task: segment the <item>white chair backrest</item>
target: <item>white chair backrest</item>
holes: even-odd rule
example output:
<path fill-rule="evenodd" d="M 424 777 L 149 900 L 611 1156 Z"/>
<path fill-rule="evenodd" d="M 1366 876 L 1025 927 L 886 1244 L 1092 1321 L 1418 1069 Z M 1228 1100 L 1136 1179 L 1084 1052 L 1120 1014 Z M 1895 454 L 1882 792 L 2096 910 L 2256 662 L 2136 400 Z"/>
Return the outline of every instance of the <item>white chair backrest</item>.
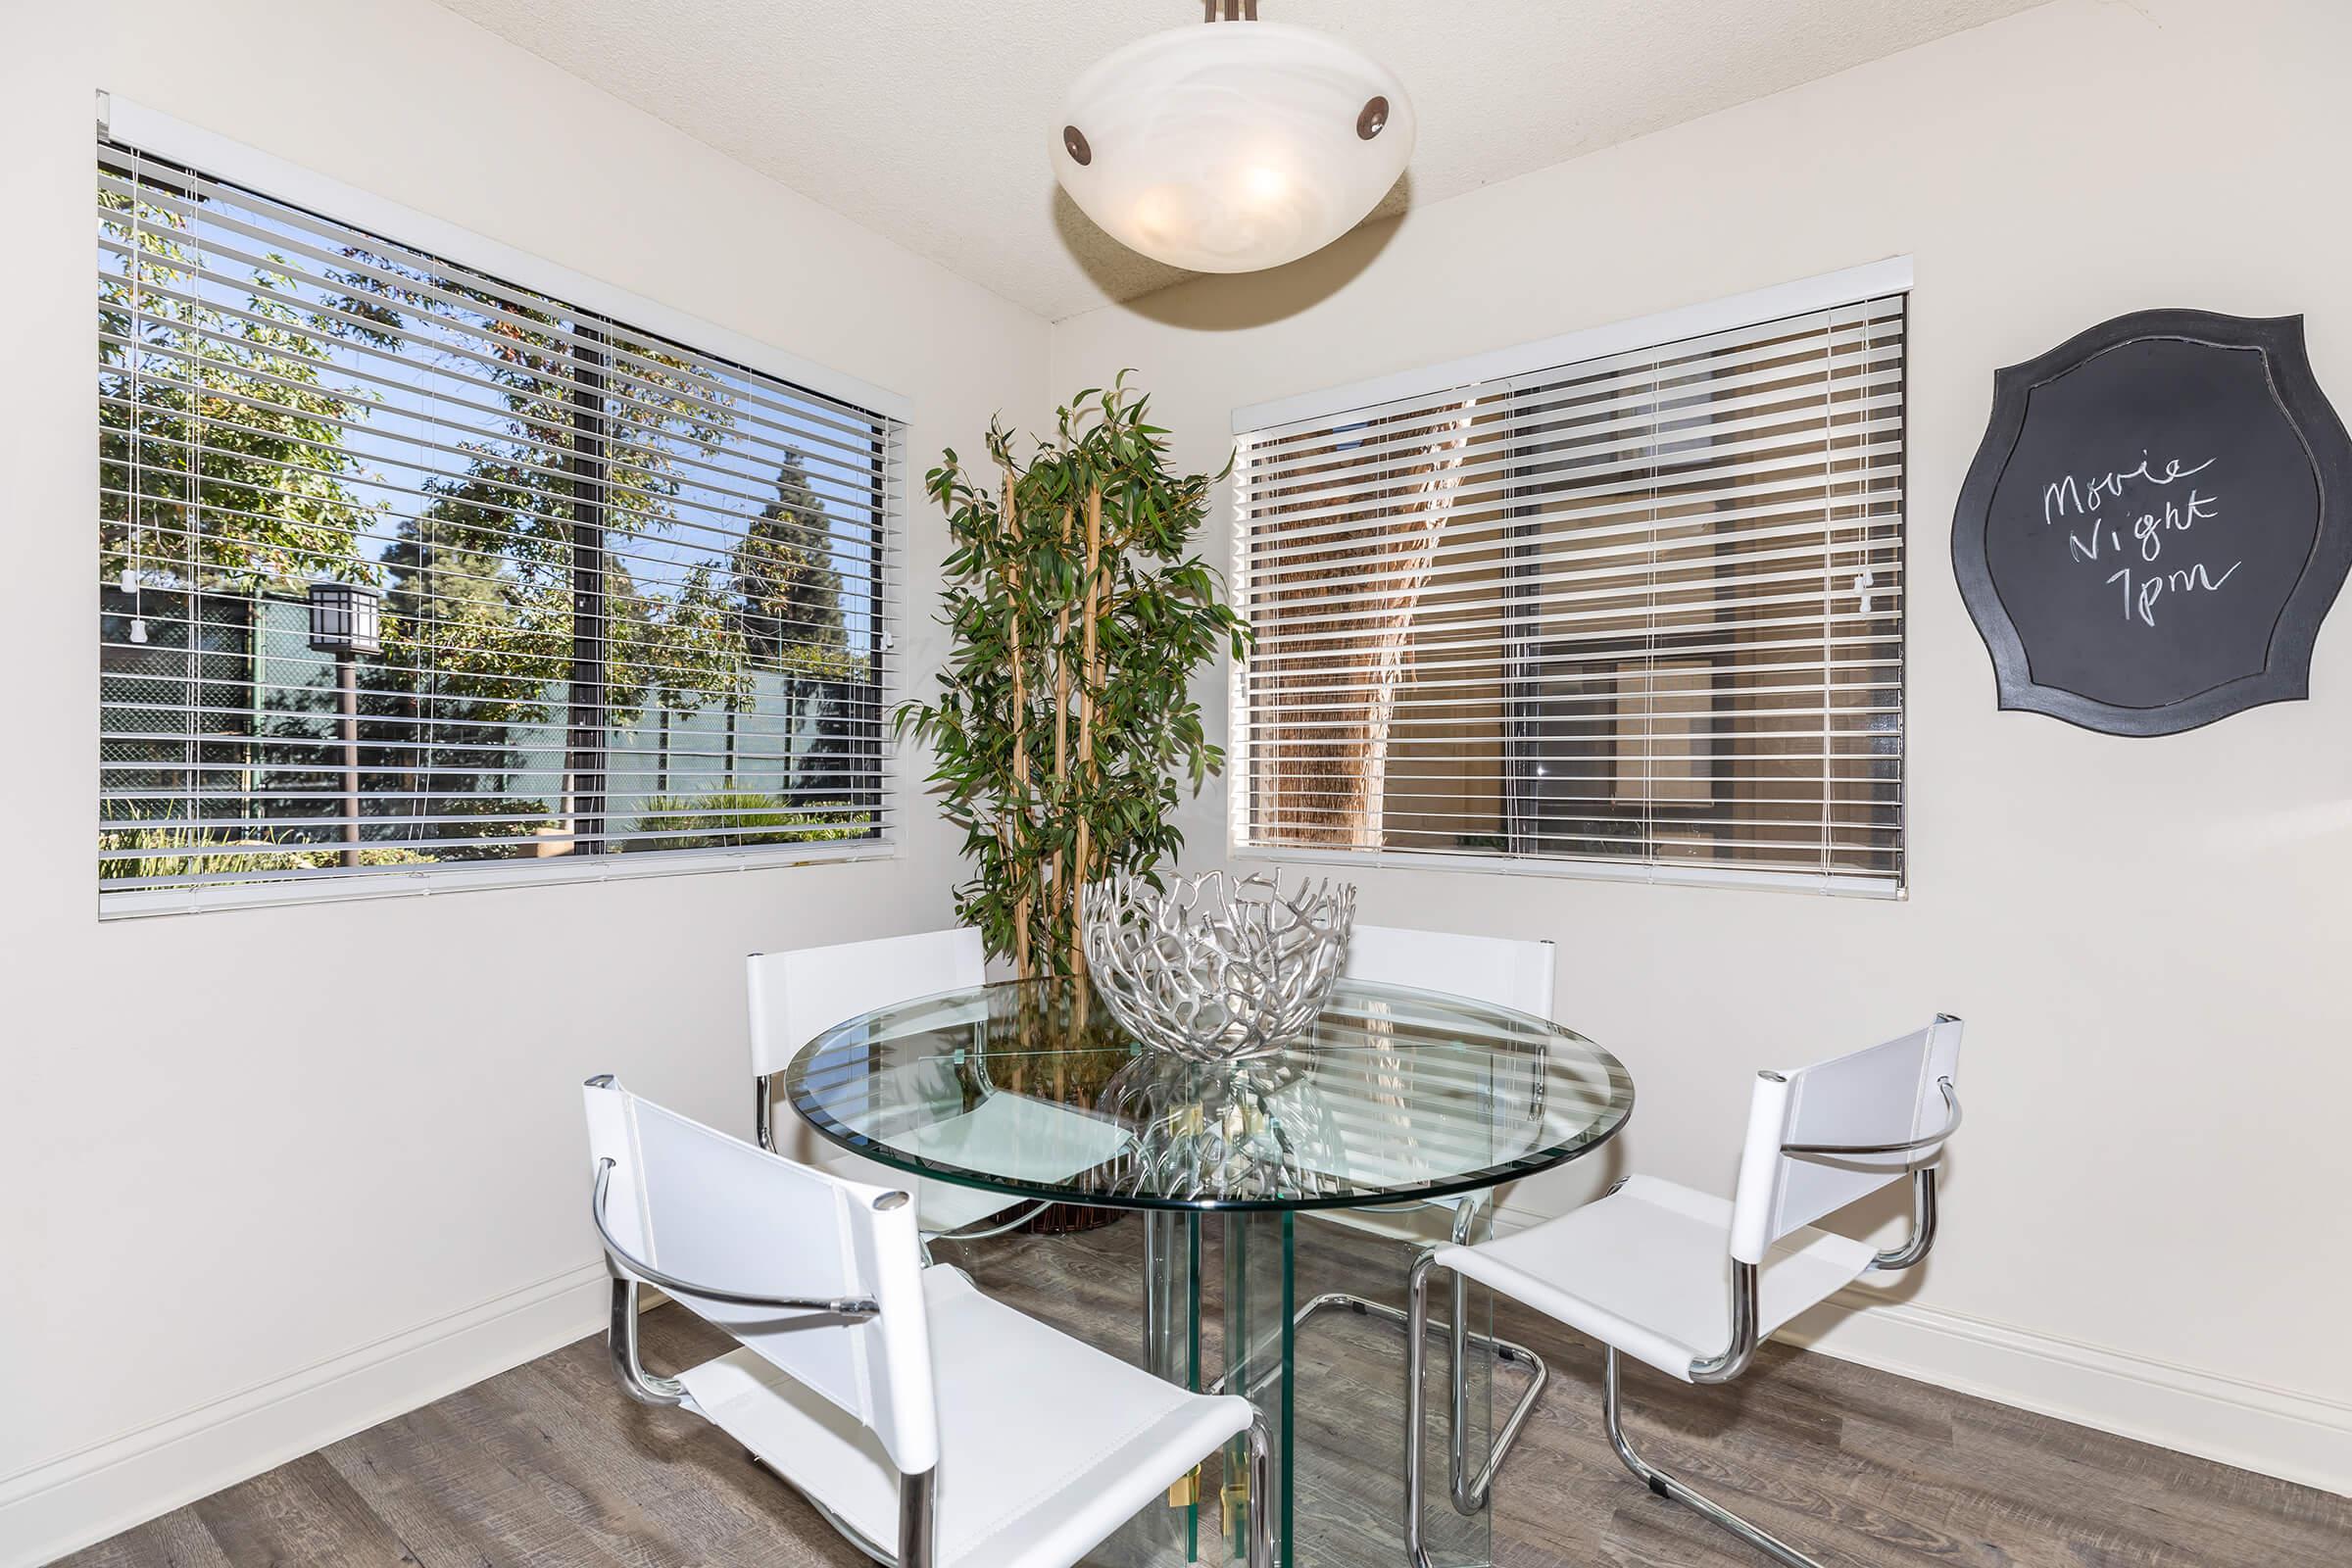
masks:
<path fill-rule="evenodd" d="M 872 1299 L 881 1311 L 862 1322 L 824 1313 L 734 1304 L 672 1290 L 673 1298 L 868 1428 L 903 1474 L 929 1470 L 938 1460 L 938 1430 L 915 1207 L 905 1193 L 849 1182 L 756 1148 L 601 1080 L 585 1088 L 592 1178 L 604 1159 L 613 1161 L 604 1211 L 614 1242 L 664 1274 L 742 1294 Z"/>
<path fill-rule="evenodd" d="M 1795 1071 L 1759 1074 L 1751 1102 L 1749 1125 L 1735 1196 L 1731 1254 L 1740 1262 L 1759 1263 L 1774 1242 L 1941 1157 L 1941 1141 L 1887 1154 L 1790 1154 L 1787 1145 L 1886 1145 L 1921 1139 L 1947 1127 L 1953 1114 L 1940 1084 L 1955 1083 L 1963 1024 L 1959 1018 L 1940 1016 L 1930 1026 L 1895 1040 Z"/>
<path fill-rule="evenodd" d="M 1343 972 L 1346 978 L 1464 996 L 1550 1020 L 1554 994 L 1554 949 L 1552 943 L 1385 927 L 1358 923 L 1353 927 Z"/>
<path fill-rule="evenodd" d="M 985 982 L 985 958 L 980 931 L 969 927 L 862 942 L 750 956 L 747 968 L 754 1076 L 780 1073 L 806 1045 L 829 1028 L 869 1010 L 948 991 L 980 986 Z"/>

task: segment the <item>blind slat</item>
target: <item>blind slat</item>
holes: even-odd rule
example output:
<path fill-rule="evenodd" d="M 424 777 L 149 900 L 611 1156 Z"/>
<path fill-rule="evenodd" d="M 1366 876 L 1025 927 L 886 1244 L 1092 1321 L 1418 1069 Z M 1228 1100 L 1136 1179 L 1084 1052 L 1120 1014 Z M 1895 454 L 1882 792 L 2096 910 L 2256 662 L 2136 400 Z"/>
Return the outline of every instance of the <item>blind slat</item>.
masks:
<path fill-rule="evenodd" d="M 232 185 L 190 175 L 170 166 L 147 163 L 136 181 L 140 207 L 180 219 L 200 218 L 205 231 L 246 234 L 357 273 L 394 282 L 455 308 L 476 311 L 490 318 L 527 321 L 554 340 L 568 344 L 584 341 L 584 330 L 556 318 L 562 305 L 479 272 L 356 230 Z M 624 375 L 630 367 L 664 375 L 678 363 L 705 372 L 733 372 L 745 367 L 638 331 L 632 337 L 663 346 L 659 358 L 648 348 L 619 347 L 619 360 Z M 871 416 L 864 410 L 808 389 L 764 377 L 767 395 L 785 398 L 778 406 L 805 409 L 841 430 L 859 429 Z M 122 211 L 107 204 L 109 195 L 126 206 L 134 181 L 109 172 L 102 154 L 99 184 L 101 220 Z M 437 285 L 434 278 L 465 278 L 464 290 Z M 159 258 L 155 266 L 186 271 L 187 266 Z M 327 249 L 304 243 L 304 237 L 330 239 Z M 217 239 L 210 248 L 216 255 L 225 247 Z M 174 190 L 196 194 L 194 202 Z"/>
<path fill-rule="evenodd" d="M 1602 497 L 1622 512 L 1638 498 L 1645 507 L 1664 501 L 1690 508 L 1722 501 L 1726 488 L 1759 474 L 1858 469 L 1901 456 L 1900 421 L 1888 418 L 1844 426 L 1829 439 L 1800 443 L 1777 439 L 1724 449 L 1746 457 L 1746 463 L 1703 466 L 1686 462 L 1667 466 L 1638 456 L 1611 466 L 1595 466 L 1568 473 L 1523 462 L 1508 470 L 1493 470 L 1478 484 L 1456 482 L 1464 475 L 1449 466 L 1445 484 L 1409 480 L 1356 490 L 1299 491 L 1273 498 L 1248 491 L 1253 513 L 1284 517 L 1303 540 L 1365 529 L 1373 522 L 1417 514 L 1538 511 L 1548 516 L 1577 510 L 1565 504 Z M 1327 524 L 1319 530 L 1306 526 L 1318 520 Z"/>
<path fill-rule="evenodd" d="M 1506 379 L 1488 377 L 1438 382 L 1426 390 L 1363 407 L 1350 413 L 1298 419 L 1264 427 L 1250 434 L 1252 443 L 1346 440 L 1368 423 L 1396 419 L 1474 395 L 1487 388 L 1516 385 L 1536 392 L 1589 382 L 1636 367 L 1642 368 L 1715 355 L 1737 365 L 1750 348 L 1760 348 L 1806 327 L 1831 335 L 1867 328 L 1900 336 L 1904 296 L 1888 295 L 1834 310 L 1782 318 L 1717 334 L 1676 341 L 1671 356 L 1654 347 L 1604 356 L 1543 371 L 1521 373 Z"/>
<path fill-rule="evenodd" d="M 1684 433 L 1676 427 L 1676 409 L 1649 382 L 1613 392 L 1593 405 L 1532 411 L 1524 407 L 1525 394 L 1486 393 L 1488 401 L 1458 405 L 1449 419 L 1349 445 L 1298 452 L 1269 452 L 1252 445 L 1240 468 L 1253 491 L 1274 496 L 1305 489 L 1374 491 L 1403 482 L 1437 444 L 1459 448 L 1464 473 L 1478 474 L 1511 463 L 1514 452 L 1551 463 L 1594 461 L 1610 454 L 1636 452 L 1671 456 Z M 1756 430 L 1788 422 L 1801 406 L 1831 400 L 1829 413 L 1844 423 L 1900 388 L 1900 343 L 1876 342 L 1848 361 L 1827 360 L 1808 376 L 1769 375 L 1710 388 L 1709 412 L 1726 429 Z"/>
<path fill-rule="evenodd" d="M 391 400 L 396 397 L 416 400 L 431 411 L 472 412 L 500 418 L 508 412 L 465 394 L 506 368 L 498 355 L 455 350 L 443 340 L 400 329 L 368 326 L 361 317 L 347 316 L 337 325 L 387 339 L 399 347 L 338 342 L 345 356 L 332 367 L 343 383 L 327 383 L 322 390 L 361 404 L 372 414 L 420 420 L 426 416 Z M 768 437 L 760 426 L 782 430 L 786 426 L 750 416 L 698 391 L 667 389 L 671 395 L 659 403 L 553 370 L 544 364 L 527 378 L 533 395 L 552 401 L 592 389 L 623 414 L 653 416 L 657 421 L 676 416 L 679 402 L 724 419 L 731 441 L 749 463 L 759 456 L 771 464 L 786 456 L 800 460 L 837 486 L 854 487 L 869 482 L 866 465 L 873 438 L 854 443 L 819 434 L 816 420 L 790 442 Z M 248 336 L 225 330 L 225 322 L 267 328 L 281 324 L 281 317 L 189 292 L 160 289 L 144 281 L 135 292 L 140 307 L 159 301 L 187 307 L 187 315 L 164 318 L 139 310 L 137 322 L 170 337 L 137 336 L 101 328 L 102 345 L 160 364 L 223 364 L 220 355 L 191 348 L 190 343 L 242 353 L 255 347 Z M 408 360 L 408 349 L 461 357 L 464 366 L 452 368 Z M 100 270 L 100 283 L 122 291 L 124 306 L 134 302 L 127 278 Z M 236 362 L 238 375 L 287 385 L 284 378 L 254 369 L 252 360 Z M 400 376 L 361 368 L 380 361 L 409 372 Z M 255 304 L 270 297 L 257 288 L 250 297 Z M 223 325 L 200 324 L 208 315 Z"/>
<path fill-rule="evenodd" d="M 360 250 L 378 260 L 416 273 L 453 275 L 462 270 L 469 288 L 525 311 L 545 308 L 546 297 L 476 270 L 453 270 L 445 260 L 385 235 L 350 229 L 345 225 L 322 222 L 315 214 L 263 193 L 154 159 L 122 144 L 101 142 L 100 164 L 101 189 L 111 177 L 119 190 L 127 188 L 121 172 L 133 169 L 144 188 L 163 200 L 229 208 L 262 220 L 276 228 L 298 232 L 317 228 L 358 238 Z M 775 386 L 797 399 L 858 421 L 871 417 L 869 412 L 837 397 L 768 378 Z M 668 342 L 669 350 L 708 368 L 738 371 L 747 368 L 721 357 Z M 650 341 L 664 341 L 656 334 L 640 334 Z"/>
<path fill-rule="evenodd" d="M 241 419 L 198 415 L 194 422 L 207 429 L 282 439 L 284 431 L 270 420 L 291 420 L 335 433 L 328 437 L 302 436 L 297 444 L 323 456 L 351 456 L 350 438 L 363 434 L 379 445 L 378 461 L 439 476 L 484 454 L 480 444 L 388 433 L 370 415 L 381 409 L 354 403 L 350 415 L 323 415 L 303 406 L 215 384 L 198 384 L 179 377 L 141 375 L 142 390 L 198 391 L 206 402 L 230 404 L 244 412 Z M 528 486 L 504 475 L 515 472 L 535 475 L 567 492 L 582 488 L 595 492 L 638 491 L 644 485 L 578 474 L 561 449 L 533 447 L 536 457 L 526 458 L 508 453 L 497 459 L 498 469 L 476 477 L 474 483 L 520 495 L 532 494 Z M 712 495 L 761 506 L 775 497 L 695 482 L 691 488 Z M 139 412 L 184 425 L 190 420 L 181 408 L 141 398 Z M 240 367 L 229 372 L 247 386 L 267 385 L 270 375 Z M 651 452 L 624 441 L 608 447 L 608 458 Z M 129 413 L 132 401 L 118 394 L 102 394 L 100 404 Z M 468 428 L 448 420 L 424 417 L 419 422 L 465 435 Z M 311 399 L 333 399 L 332 389 L 309 388 Z M 397 462 L 393 454 L 416 453 L 418 462 Z M 438 466 L 422 461 L 425 454 L 455 462 Z M 851 502 L 856 510 L 871 514 L 875 504 Z M 188 443 L 183 435 L 179 444 L 206 451 L 204 443 Z M 129 431 L 111 432 L 127 445 Z M 156 439 L 141 431 L 142 447 Z M 647 465 L 659 478 L 659 466 Z"/>
<path fill-rule="evenodd" d="M 1416 629 L 1475 625 L 1520 625 L 1531 618 L 1548 626 L 1570 618 L 1556 607 L 1634 599 L 1649 610 L 1677 615 L 1697 606 L 1726 607 L 1784 601 L 1758 595 L 1757 590 L 1805 584 L 1816 598 L 1832 595 L 1900 598 L 1892 584 L 1881 590 L 1875 566 L 1892 564 L 1867 543 L 1849 547 L 1816 546 L 1811 570 L 1791 564 L 1773 571 L 1745 568 L 1801 561 L 1805 552 L 1785 550 L 1767 556 L 1727 554 L 1706 562 L 1593 564 L 1583 570 L 1512 571 L 1504 578 L 1512 594 L 1540 596 L 1538 609 L 1494 619 L 1492 605 L 1465 591 L 1444 603 L 1427 604 L 1432 590 L 1423 587 L 1417 612 L 1409 616 L 1393 606 L 1336 595 L 1249 606 L 1253 625 L 1295 631 L 1314 627 L 1395 625 L 1410 618 Z M 1836 555 L 1848 558 L 1833 565 Z"/>
<path fill-rule="evenodd" d="M 1528 432 L 1546 429 L 1639 430 L 1644 442 L 1657 439 L 1659 418 L 1696 401 L 1688 395 L 1697 378 L 1677 382 L 1644 363 L 1613 377 L 1597 377 L 1569 386 L 1528 380 L 1480 382 L 1452 389 L 1405 412 L 1368 410 L 1320 426 L 1310 437 L 1285 439 L 1260 433 L 1250 436 L 1243 471 L 1277 480 L 1289 472 L 1366 465 L 1384 467 L 1410 461 L 1441 435 L 1524 444 Z M 1777 397 L 1760 388 L 1862 380 L 1900 361 L 1902 332 L 1877 324 L 1855 324 L 1818 334 L 1804 364 L 1792 368 L 1785 345 L 1724 359 L 1705 377 L 1708 404 L 1733 411 Z"/>
<path fill-rule="evenodd" d="M 161 471 L 150 468 L 142 477 L 146 487 L 135 510 L 129 503 L 133 493 L 122 486 L 101 484 L 101 501 L 124 503 L 108 517 L 128 527 L 134 519 L 142 530 L 164 525 L 152 520 L 152 514 L 195 511 L 205 514 L 251 518 L 257 514 L 245 509 L 186 498 L 184 469 Z M 825 539 L 794 522 L 769 535 L 800 550 L 822 542 L 826 558 L 868 564 L 879 554 L 886 568 L 898 559 L 897 545 L 881 532 L 883 519 L 853 513 Z M 465 504 L 467 521 L 446 516 L 440 522 L 454 531 L 462 527 L 477 538 L 493 532 L 477 518 L 496 518 L 499 543 L 512 544 L 528 525 L 545 526 L 556 519 L 550 514 L 469 497 Z M 161 442 L 149 436 L 142 446 L 168 445 L 202 462 L 220 458 L 273 470 L 278 477 L 317 475 L 318 469 L 301 465 L 250 458 L 231 449 L 196 443 Z M 344 480 L 350 491 L 410 498 L 430 507 L 442 494 L 420 487 L 391 486 L 371 477 L 352 476 Z M 672 536 L 678 526 L 727 539 L 730 550 L 742 532 L 663 519 L 651 520 L 661 536 Z M 393 513 L 381 504 L 362 508 L 363 514 L 424 528 L 434 519 Z M 200 499 L 207 484 L 229 490 L 260 490 L 250 477 L 231 482 L 199 478 L 196 493 Z M 393 537 L 376 535 L 369 542 L 396 543 Z M 127 469 L 130 464 L 118 457 L 115 465 Z M 102 405 L 120 402 L 102 397 Z"/>

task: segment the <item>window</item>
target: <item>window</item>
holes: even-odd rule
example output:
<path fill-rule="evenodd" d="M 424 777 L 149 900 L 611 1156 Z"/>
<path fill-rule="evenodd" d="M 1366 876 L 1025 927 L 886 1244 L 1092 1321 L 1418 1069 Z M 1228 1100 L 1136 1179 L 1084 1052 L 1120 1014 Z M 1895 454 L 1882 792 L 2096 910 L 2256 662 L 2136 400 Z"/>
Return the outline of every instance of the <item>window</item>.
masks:
<path fill-rule="evenodd" d="M 1234 814 L 1239 849 L 1388 857 L 1483 856 L 1601 875 L 1795 883 L 1838 891 L 1894 893 L 1902 886 L 1904 294 L 1894 291 L 1789 314 L 1786 294 L 1710 309 L 1735 323 L 1541 368 L 1483 365 L 1431 373 L 1423 390 L 1274 421 L 1245 413 L 1237 467 L 1237 576 L 1257 641 L 1236 675 Z"/>
<path fill-rule="evenodd" d="M 145 153 L 102 140 L 97 169 L 100 760 L 99 889 L 108 913 L 536 877 L 592 876 L 871 851 L 889 836 L 884 692 L 900 430 L 892 418 Z M 349 637 L 327 612 L 337 584 L 361 590 Z"/>

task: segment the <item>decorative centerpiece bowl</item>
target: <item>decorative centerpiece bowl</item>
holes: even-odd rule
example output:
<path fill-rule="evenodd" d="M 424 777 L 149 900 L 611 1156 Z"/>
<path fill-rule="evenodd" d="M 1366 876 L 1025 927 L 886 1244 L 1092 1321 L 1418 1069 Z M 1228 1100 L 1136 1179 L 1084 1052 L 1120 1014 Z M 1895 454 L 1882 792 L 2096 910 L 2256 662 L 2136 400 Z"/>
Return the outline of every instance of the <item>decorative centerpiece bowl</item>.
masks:
<path fill-rule="evenodd" d="M 1164 891 L 1126 872 L 1089 891 L 1083 937 L 1094 987 L 1119 1022 L 1146 1045 L 1200 1061 L 1237 1061 L 1271 1054 L 1304 1033 L 1318 1016 L 1342 968 L 1352 925 L 1356 889 L 1328 879 L 1285 893 L 1279 879 L 1256 875 L 1230 880 L 1221 869 L 1170 880 Z"/>

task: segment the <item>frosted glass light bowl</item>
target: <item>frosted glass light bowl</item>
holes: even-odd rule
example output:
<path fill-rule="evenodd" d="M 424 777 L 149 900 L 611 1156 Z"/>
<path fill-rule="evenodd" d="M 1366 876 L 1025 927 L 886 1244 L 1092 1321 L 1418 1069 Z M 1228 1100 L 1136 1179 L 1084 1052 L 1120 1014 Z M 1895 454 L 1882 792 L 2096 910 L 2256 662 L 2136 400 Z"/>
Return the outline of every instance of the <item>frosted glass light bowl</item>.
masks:
<path fill-rule="evenodd" d="M 1281 265 L 1324 247 L 1362 220 L 1396 181 L 1411 154 L 1418 125 L 1411 102 L 1396 75 L 1328 34 L 1272 22 L 1196 24 L 1148 36 L 1102 59 L 1074 81 L 1054 138 L 1055 177 L 1088 217 L 1120 242 L 1148 256 L 1200 272 L 1248 271 Z"/>

